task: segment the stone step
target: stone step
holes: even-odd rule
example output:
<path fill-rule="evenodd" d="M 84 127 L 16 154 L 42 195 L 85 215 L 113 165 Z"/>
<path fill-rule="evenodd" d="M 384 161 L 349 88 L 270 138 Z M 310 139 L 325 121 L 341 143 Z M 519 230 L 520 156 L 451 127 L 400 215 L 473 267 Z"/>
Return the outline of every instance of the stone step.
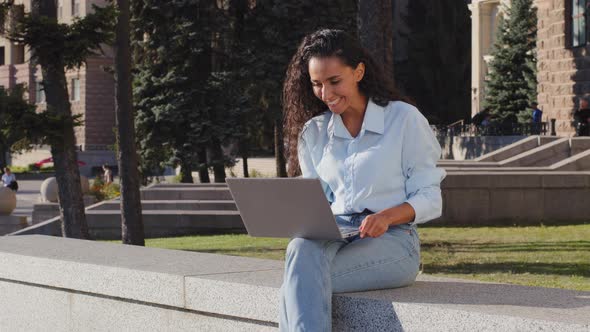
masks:
<path fill-rule="evenodd" d="M 227 183 L 159 183 L 157 184 L 153 184 L 148 187 L 149 188 L 223 188 L 227 187 Z"/>
<path fill-rule="evenodd" d="M 146 200 L 141 202 L 142 210 L 172 210 L 195 211 L 205 210 L 228 211 L 236 211 L 237 208 L 233 200 L 179 200 L 175 201 L 163 200 Z M 120 201 L 109 201 L 91 208 L 91 210 L 118 210 L 120 206 Z"/>
<path fill-rule="evenodd" d="M 141 190 L 141 200 L 233 200 L 231 193 L 227 187 L 220 187 L 206 188 L 190 186 L 186 188 L 173 188 L 159 187 L 149 188 Z"/>
<path fill-rule="evenodd" d="M 198 211 L 166 210 L 162 211 L 158 210 L 142 210 L 142 216 L 143 220 L 145 237 L 147 238 L 212 234 L 245 233 L 245 228 L 238 211 L 214 211 L 210 210 Z M 87 222 L 91 236 L 95 239 L 101 239 L 108 240 L 121 238 L 121 215 L 119 210 L 90 210 L 86 212 Z"/>

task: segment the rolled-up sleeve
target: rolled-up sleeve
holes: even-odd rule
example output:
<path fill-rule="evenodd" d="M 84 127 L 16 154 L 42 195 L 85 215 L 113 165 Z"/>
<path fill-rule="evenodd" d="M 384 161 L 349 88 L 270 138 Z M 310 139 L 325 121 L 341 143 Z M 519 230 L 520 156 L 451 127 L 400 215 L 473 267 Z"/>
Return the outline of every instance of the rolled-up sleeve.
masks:
<path fill-rule="evenodd" d="M 402 165 L 405 178 L 406 203 L 410 204 L 415 211 L 415 218 L 413 223 L 418 224 L 440 217 L 442 214 L 442 198 L 440 184 L 446 174 L 444 169 L 436 167 L 436 163 L 441 155 L 441 148 L 436 138 L 425 117 L 417 110 L 413 110 L 408 116 L 404 133 L 402 152 Z"/>
<path fill-rule="evenodd" d="M 299 162 L 302 176 L 300 177 L 307 178 L 319 179 L 321 183 L 324 193 L 328 201 L 331 203 L 333 202 L 333 194 L 327 183 L 320 178 L 316 170 L 311 153 L 306 142 L 307 140 L 305 137 L 305 126 L 299 138 L 297 149 Z"/>

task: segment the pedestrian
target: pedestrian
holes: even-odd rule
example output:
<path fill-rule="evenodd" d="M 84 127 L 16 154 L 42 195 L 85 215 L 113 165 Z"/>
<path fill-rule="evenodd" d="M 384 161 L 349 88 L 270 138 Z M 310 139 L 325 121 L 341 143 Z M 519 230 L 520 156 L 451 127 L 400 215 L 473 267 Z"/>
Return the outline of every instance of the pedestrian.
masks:
<path fill-rule="evenodd" d="M 11 172 L 10 168 L 6 167 L 4 169 L 4 173 L 1 178 L 4 187 L 8 187 L 14 191 L 18 191 L 18 184 L 16 180 L 16 175 Z"/>
<path fill-rule="evenodd" d="M 103 181 L 105 185 L 107 185 L 113 182 L 113 178 L 112 171 L 109 166 L 105 165 L 102 166 L 103 170 Z"/>
<path fill-rule="evenodd" d="M 579 99 L 579 108 L 574 114 L 574 118 L 576 122 L 576 130 L 577 136 L 590 136 L 590 95 L 585 95 Z"/>
<path fill-rule="evenodd" d="M 281 331 L 332 331 L 332 293 L 351 292 L 408 286 L 414 282 L 419 269 L 420 249 L 416 226 L 440 216 L 442 207 L 440 184 L 446 172 L 435 165 L 441 154 L 441 148 L 425 117 L 402 97 L 369 54 L 354 37 L 340 30 L 323 29 L 305 37 L 289 65 L 283 91 L 285 122 L 285 135 L 288 146 L 288 170 L 290 176 L 319 179 L 339 226 L 359 227 L 360 235 L 353 238 L 328 241 L 294 238 L 288 243 L 281 297 L 279 327 Z"/>
<path fill-rule="evenodd" d="M 536 102 L 532 102 L 530 107 L 532 108 L 532 124 L 531 133 L 535 135 L 537 135 L 541 133 L 542 120 L 542 116 L 543 112 L 538 108 L 538 103 Z"/>

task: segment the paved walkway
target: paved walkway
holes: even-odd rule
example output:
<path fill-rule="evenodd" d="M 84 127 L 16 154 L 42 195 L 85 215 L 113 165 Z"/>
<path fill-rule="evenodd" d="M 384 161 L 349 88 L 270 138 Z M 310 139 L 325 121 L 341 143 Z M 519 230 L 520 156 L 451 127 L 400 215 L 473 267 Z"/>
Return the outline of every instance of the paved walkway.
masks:
<path fill-rule="evenodd" d="M 40 187 L 43 180 L 18 180 L 19 187 L 19 191 L 17 193 L 17 205 L 15 209 L 12 214 L 19 216 L 27 216 L 28 223 L 31 223 L 32 214 L 33 210 L 33 205 L 40 201 Z"/>

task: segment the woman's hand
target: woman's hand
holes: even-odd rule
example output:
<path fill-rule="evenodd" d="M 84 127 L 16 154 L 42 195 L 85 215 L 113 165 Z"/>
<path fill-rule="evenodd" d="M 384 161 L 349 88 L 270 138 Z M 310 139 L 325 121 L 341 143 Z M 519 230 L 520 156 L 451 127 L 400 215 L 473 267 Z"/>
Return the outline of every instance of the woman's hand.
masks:
<path fill-rule="evenodd" d="M 388 218 L 382 215 L 378 214 L 371 214 L 366 217 L 362 222 L 359 228 L 360 232 L 360 238 L 371 237 L 375 238 L 383 235 L 387 231 L 390 224 Z"/>

